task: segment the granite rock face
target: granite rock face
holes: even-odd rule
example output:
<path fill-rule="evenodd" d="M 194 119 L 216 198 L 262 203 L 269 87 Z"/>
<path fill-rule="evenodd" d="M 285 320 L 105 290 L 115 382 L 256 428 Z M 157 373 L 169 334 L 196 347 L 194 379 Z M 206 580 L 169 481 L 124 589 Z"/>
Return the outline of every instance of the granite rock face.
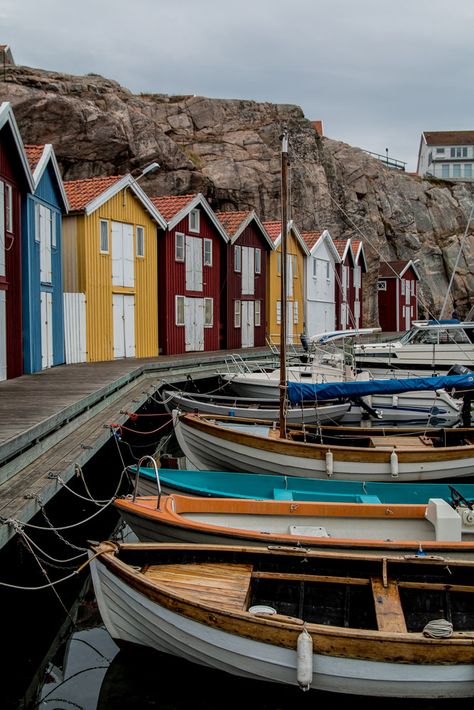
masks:
<path fill-rule="evenodd" d="M 369 268 L 365 282 L 364 325 L 377 325 L 376 283 L 379 260 L 416 259 L 421 276 L 421 301 L 428 314 L 438 317 L 450 284 L 459 315 L 465 315 L 474 301 L 474 219 L 467 230 L 474 193 L 474 184 L 424 179 L 391 169 L 362 150 L 318 135 L 299 107 L 241 100 L 221 100 L 195 96 L 135 95 L 117 83 L 97 75 L 74 76 L 25 67 L 10 67 L 0 83 L 1 101 L 11 101 L 24 143 L 52 143 L 65 180 L 130 172 L 136 176 L 150 162 L 157 161 L 162 169 L 143 178 L 140 184 L 149 195 L 203 193 L 216 210 L 255 209 L 262 220 L 280 219 L 280 135 L 286 126 L 290 136 L 290 198 L 289 213 L 301 230 L 328 229 L 333 238 L 355 237 L 363 240 Z M 451 295 L 447 298 L 445 316 L 449 316 L 453 306 Z"/>

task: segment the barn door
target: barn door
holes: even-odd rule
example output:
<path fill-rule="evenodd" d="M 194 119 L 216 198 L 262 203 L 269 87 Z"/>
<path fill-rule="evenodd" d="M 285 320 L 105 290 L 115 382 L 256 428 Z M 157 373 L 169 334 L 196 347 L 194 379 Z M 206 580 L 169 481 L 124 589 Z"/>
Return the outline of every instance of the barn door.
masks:
<path fill-rule="evenodd" d="M 242 295 L 254 295 L 255 291 L 255 250 L 252 248 L 243 246 L 242 249 Z"/>
<path fill-rule="evenodd" d="M 184 306 L 185 338 L 185 350 L 190 352 L 204 350 L 204 299 L 196 298 L 186 298 Z"/>
<path fill-rule="evenodd" d="M 42 369 L 50 368 L 53 364 L 53 328 L 52 305 L 52 293 L 42 291 L 40 298 L 41 324 L 41 351 Z"/>
<path fill-rule="evenodd" d="M 135 357 L 135 327 L 134 323 L 135 299 L 134 295 L 113 294 L 113 317 L 114 339 L 114 358 Z"/>
<path fill-rule="evenodd" d="M 254 315 L 254 301 L 241 301 L 241 348 L 254 347 L 255 338 Z"/>
<path fill-rule="evenodd" d="M 202 291 L 203 285 L 203 263 L 202 240 L 199 238 L 186 236 L 185 263 L 186 285 L 186 290 L 193 291 Z"/>

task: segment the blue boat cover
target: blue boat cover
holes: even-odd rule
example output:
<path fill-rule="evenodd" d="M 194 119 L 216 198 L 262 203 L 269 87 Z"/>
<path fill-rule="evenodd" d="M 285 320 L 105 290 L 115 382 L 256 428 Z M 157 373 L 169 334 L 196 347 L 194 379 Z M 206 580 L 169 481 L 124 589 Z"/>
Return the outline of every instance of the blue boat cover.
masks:
<path fill-rule="evenodd" d="M 447 389 L 445 390 L 466 390 L 474 388 L 474 372 L 468 374 L 410 378 L 341 382 L 334 382 L 318 384 L 293 382 L 288 381 L 288 398 L 293 405 L 305 401 L 318 401 L 353 398 L 374 394 L 394 394 L 411 391 Z"/>

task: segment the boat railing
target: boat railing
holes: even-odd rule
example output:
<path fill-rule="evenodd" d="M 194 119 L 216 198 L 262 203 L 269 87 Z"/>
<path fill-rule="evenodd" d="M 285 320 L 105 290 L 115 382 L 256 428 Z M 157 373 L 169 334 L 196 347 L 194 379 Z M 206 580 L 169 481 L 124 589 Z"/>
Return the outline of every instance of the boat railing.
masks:
<path fill-rule="evenodd" d="M 158 466 L 155 459 L 149 455 L 143 455 L 140 459 L 136 465 L 136 473 L 135 484 L 133 494 L 133 502 L 135 502 L 137 496 L 138 488 L 140 477 L 140 469 L 142 465 L 146 460 L 152 462 L 155 473 L 156 480 L 158 493 L 157 502 L 157 510 L 160 510 L 161 498 L 162 494 L 161 485 L 159 474 Z"/>

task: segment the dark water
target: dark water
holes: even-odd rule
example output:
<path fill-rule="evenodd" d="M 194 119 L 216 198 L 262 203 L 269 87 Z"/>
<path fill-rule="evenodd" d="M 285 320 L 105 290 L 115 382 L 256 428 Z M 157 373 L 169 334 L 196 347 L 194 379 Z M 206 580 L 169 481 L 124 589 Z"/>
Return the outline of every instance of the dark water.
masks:
<path fill-rule="evenodd" d="M 95 500 L 109 500 L 116 491 L 123 466 L 134 462 L 144 454 L 153 453 L 160 442 L 167 442 L 164 452 L 172 456 L 179 454 L 175 441 L 167 438 L 170 427 L 154 431 L 166 421 L 162 416 L 141 418 L 128 424 L 131 431 L 122 431 L 122 442 L 112 438 L 100 453 L 83 469 L 87 490 L 80 478 L 70 483 L 72 491 L 64 490 L 31 522 L 42 527 L 60 527 L 91 518 L 90 522 L 56 534 L 27 527 L 28 540 L 19 536 L 1 553 L 0 592 L 2 656 L 0 676 L 0 710 L 99 710 L 157 708 L 164 710 L 219 710 L 226 708 L 280 710 L 361 704 L 369 710 L 383 709 L 425 710 L 466 708 L 466 701 L 412 701 L 363 697 L 359 698 L 312 691 L 304 693 L 298 688 L 246 680 L 196 665 L 146 649 L 119 649 L 105 629 L 99 616 L 87 566 L 77 574 L 84 557 L 70 562 L 90 540 L 106 539 L 120 528 L 120 520 L 113 507 L 106 507 L 97 515 L 98 506 L 77 497 L 90 493 Z M 150 404 L 142 413 L 162 414 L 161 407 Z M 71 579 L 57 585 L 54 591 L 48 582 L 72 575 Z M 130 492 L 131 484 L 124 478 L 120 493 Z"/>

